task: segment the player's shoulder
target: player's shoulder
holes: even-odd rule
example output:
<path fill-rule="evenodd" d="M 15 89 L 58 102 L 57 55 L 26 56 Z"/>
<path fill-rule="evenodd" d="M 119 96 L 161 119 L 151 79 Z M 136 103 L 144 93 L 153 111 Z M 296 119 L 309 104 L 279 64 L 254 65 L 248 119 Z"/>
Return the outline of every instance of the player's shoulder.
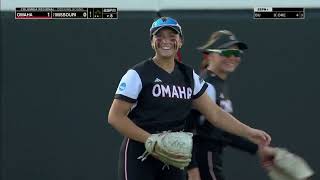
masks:
<path fill-rule="evenodd" d="M 151 64 L 151 58 L 150 58 L 143 60 L 138 63 L 134 65 L 130 68 L 128 69 L 132 71 L 132 70 L 134 71 L 141 76 L 143 76 L 149 72 L 150 72 L 150 69 L 152 72 L 152 68 L 153 68 Z"/>
<path fill-rule="evenodd" d="M 150 68 L 151 60 L 151 58 L 150 58 L 143 60 L 140 62 L 134 65 L 131 69 L 138 71 L 144 70 Z"/>
<path fill-rule="evenodd" d="M 200 76 L 207 82 L 210 83 L 216 78 L 213 76 L 209 73 L 208 72 L 208 71 L 206 71 L 202 73 L 201 74 Z"/>
<path fill-rule="evenodd" d="M 225 80 L 221 79 L 219 76 L 212 73 L 206 73 L 204 77 L 203 78 L 206 82 L 214 85 L 215 86 L 223 86 L 225 84 Z"/>
<path fill-rule="evenodd" d="M 177 65 L 188 69 L 193 70 L 192 66 L 191 66 L 188 64 L 176 61 L 176 63 Z"/>
<path fill-rule="evenodd" d="M 190 65 L 180 62 L 176 61 L 176 65 L 181 69 L 187 71 L 185 72 L 193 73 L 194 71 L 194 70 Z"/>

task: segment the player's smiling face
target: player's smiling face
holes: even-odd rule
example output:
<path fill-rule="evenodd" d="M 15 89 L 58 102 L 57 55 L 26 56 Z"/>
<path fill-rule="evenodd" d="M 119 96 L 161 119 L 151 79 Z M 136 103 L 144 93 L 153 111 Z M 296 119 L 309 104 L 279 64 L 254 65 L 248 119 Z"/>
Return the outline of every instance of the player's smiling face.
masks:
<path fill-rule="evenodd" d="M 208 58 L 211 60 L 211 67 L 212 67 L 216 70 L 213 70 L 221 73 L 225 73 L 228 74 L 234 72 L 235 70 L 238 66 L 242 58 L 233 56 L 227 57 L 215 53 L 211 53 Z M 228 48 L 226 49 L 239 49 L 237 45 L 234 45 Z"/>
<path fill-rule="evenodd" d="M 151 42 L 153 49 L 155 49 L 157 55 L 161 57 L 166 58 L 175 57 L 176 54 L 178 50 L 181 46 L 182 45 L 182 41 L 180 36 L 177 32 L 170 28 L 163 28 L 157 32 L 153 37 Z"/>
<path fill-rule="evenodd" d="M 221 56 L 221 57 L 223 60 L 221 64 L 221 68 L 225 71 L 230 73 L 231 72 L 235 71 L 235 70 L 238 66 L 241 60 L 241 59 L 242 58 L 233 56 L 227 57 Z M 239 49 L 238 46 L 234 45 L 235 46 L 232 46 L 226 49 Z"/>

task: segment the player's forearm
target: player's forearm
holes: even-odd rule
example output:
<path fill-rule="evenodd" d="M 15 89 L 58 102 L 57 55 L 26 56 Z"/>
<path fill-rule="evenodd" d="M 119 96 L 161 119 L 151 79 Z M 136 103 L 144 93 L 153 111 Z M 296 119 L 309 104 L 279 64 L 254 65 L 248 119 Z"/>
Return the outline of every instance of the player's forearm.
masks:
<path fill-rule="evenodd" d="M 144 143 L 150 135 L 150 134 L 135 124 L 127 117 L 114 117 L 110 116 L 108 121 L 114 128 L 122 134 L 122 135 L 139 142 Z"/>
<path fill-rule="evenodd" d="M 188 180 L 201 180 L 199 169 L 198 167 L 194 167 L 194 168 L 188 170 L 187 172 L 188 176 Z"/>
<path fill-rule="evenodd" d="M 209 122 L 217 127 L 222 129 L 233 134 L 235 134 L 242 137 L 248 138 L 250 129 L 250 127 L 242 123 L 228 113 L 224 111 L 217 105 L 209 99 L 209 97 L 205 94 L 200 97 L 195 100 L 194 100 L 193 104 L 197 110 L 198 109 L 209 121 Z"/>
<path fill-rule="evenodd" d="M 258 145 L 242 137 L 234 135 L 234 134 L 229 133 L 225 132 L 225 136 L 229 141 L 229 145 L 242 151 L 243 151 L 247 152 L 251 154 L 255 154 L 256 153 L 258 149 Z"/>
<path fill-rule="evenodd" d="M 235 134 L 239 136 L 247 138 L 248 136 L 248 132 L 250 128 L 246 125 L 242 123 L 236 119 L 231 115 L 222 110 L 221 108 L 217 107 L 217 109 L 215 110 L 208 111 L 206 112 L 208 113 L 204 114 L 210 122 L 211 123 L 216 126 L 227 131 L 228 132 Z"/>

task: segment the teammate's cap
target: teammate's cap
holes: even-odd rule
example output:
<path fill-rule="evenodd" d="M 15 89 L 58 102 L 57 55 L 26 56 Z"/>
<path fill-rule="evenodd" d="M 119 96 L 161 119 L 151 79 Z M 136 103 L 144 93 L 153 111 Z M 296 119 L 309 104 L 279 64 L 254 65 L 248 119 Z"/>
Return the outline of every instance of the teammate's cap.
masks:
<path fill-rule="evenodd" d="M 227 30 L 219 30 L 221 31 L 214 32 L 211 36 L 206 44 L 198 48 L 201 52 L 206 52 L 207 49 L 224 49 L 229 47 L 233 45 L 237 45 L 241 51 L 242 50 L 248 49 L 248 45 L 243 42 L 238 40 L 235 35 L 231 32 Z"/>
<path fill-rule="evenodd" d="M 161 29 L 167 27 L 165 28 L 170 28 L 177 32 L 182 38 L 182 31 L 181 27 L 176 20 L 170 17 L 162 17 L 153 22 L 151 27 L 150 28 L 150 37 L 151 37 L 155 34 Z"/>

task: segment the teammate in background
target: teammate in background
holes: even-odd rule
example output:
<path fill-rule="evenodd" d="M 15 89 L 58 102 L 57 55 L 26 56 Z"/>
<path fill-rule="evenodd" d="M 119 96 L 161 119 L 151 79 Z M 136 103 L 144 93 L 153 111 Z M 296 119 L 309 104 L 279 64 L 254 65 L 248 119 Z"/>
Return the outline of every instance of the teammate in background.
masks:
<path fill-rule="evenodd" d="M 271 139 L 269 135 L 263 131 L 251 128 L 242 123 L 229 114 L 220 109 L 208 96 L 206 92 L 207 84 L 195 73 L 193 69 L 179 62 L 174 60 L 174 58 L 178 50 L 182 46 L 183 36 L 181 28 L 177 21 L 169 17 L 163 17 L 154 21 L 150 29 L 151 45 L 155 52 L 154 57 L 143 61 L 128 70 L 121 80 L 115 95 L 115 98 L 110 108 L 108 118 L 108 122 L 125 137 L 120 150 L 119 165 L 119 180 L 180 180 L 185 179 L 185 171 L 172 167 L 163 170 L 163 163 L 154 157 L 150 156 L 143 162 L 137 159 L 145 150 L 144 144 L 149 136 L 153 133 L 158 133 L 164 131 L 181 131 L 184 127 L 186 119 L 192 107 L 204 114 L 211 123 L 225 130 L 246 138 L 258 144 L 265 145 L 270 143 Z"/>
<path fill-rule="evenodd" d="M 194 137 L 193 158 L 188 168 L 188 180 L 224 180 L 223 171 L 223 154 L 224 148 L 228 145 L 251 154 L 258 154 L 264 166 L 267 166 L 273 158 L 275 152 L 273 148 L 266 146 L 259 146 L 241 137 L 229 133 L 217 128 L 206 120 L 199 111 L 192 110 L 187 125 L 187 129 L 192 131 L 196 134 Z M 213 32 L 207 43 L 200 47 L 199 49 L 203 56 L 200 66 L 201 75 L 208 84 L 207 93 L 210 96 L 211 100 L 221 107 L 226 112 L 233 114 L 233 107 L 229 95 L 227 82 L 226 81 L 230 73 L 234 72 L 239 64 L 244 50 L 248 48 L 246 44 L 238 40 L 232 32 L 225 30 Z"/>

